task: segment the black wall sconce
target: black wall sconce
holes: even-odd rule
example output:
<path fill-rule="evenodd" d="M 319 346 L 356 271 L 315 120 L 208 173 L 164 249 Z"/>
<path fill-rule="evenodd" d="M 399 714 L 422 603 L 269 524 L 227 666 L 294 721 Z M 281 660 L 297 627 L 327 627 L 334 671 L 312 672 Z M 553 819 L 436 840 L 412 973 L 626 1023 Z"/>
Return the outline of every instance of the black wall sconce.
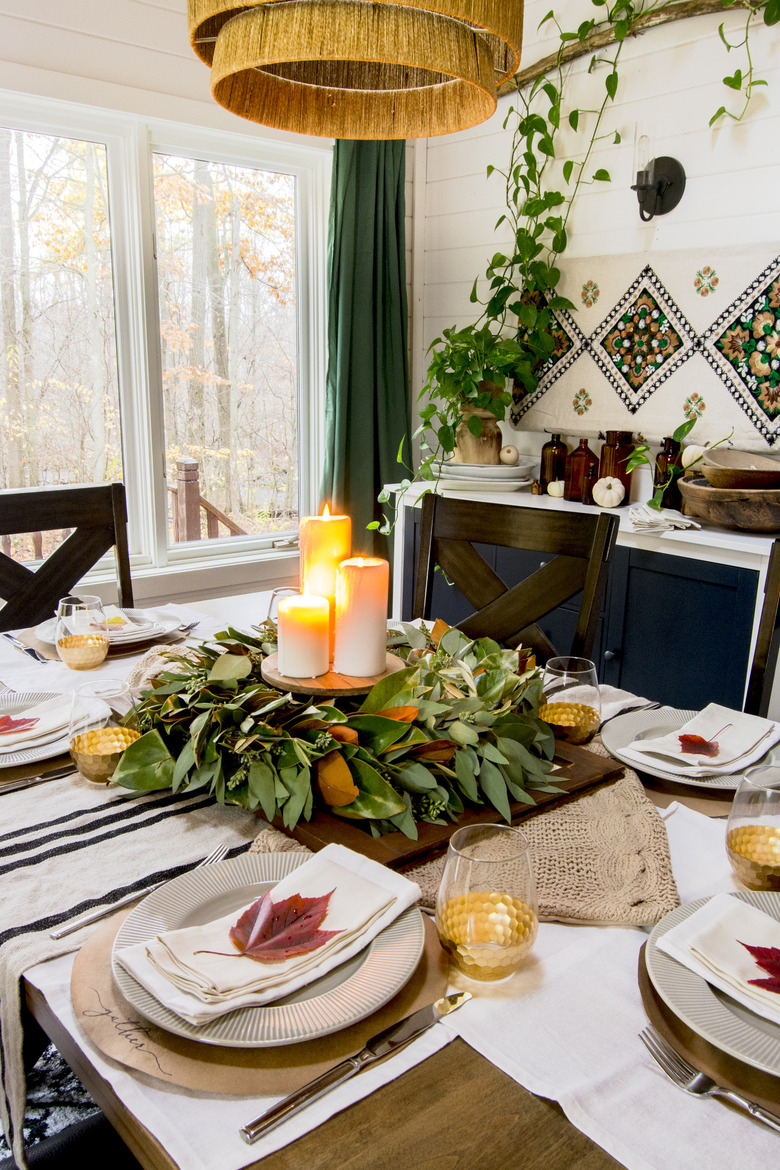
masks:
<path fill-rule="evenodd" d="M 630 188 L 637 192 L 640 217 L 645 223 L 655 216 L 666 214 L 675 208 L 681 200 L 685 188 L 686 178 L 683 167 L 676 159 L 666 156 L 658 156 L 637 171 L 636 183 Z"/>

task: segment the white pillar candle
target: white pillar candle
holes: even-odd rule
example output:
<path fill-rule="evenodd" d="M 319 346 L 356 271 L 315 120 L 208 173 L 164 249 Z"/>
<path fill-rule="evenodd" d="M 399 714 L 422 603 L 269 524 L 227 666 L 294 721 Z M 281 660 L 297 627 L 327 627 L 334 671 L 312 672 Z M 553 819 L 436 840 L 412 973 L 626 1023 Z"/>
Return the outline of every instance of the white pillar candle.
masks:
<path fill-rule="evenodd" d="M 310 595 L 295 595 L 280 600 L 278 606 L 277 632 L 278 640 L 278 669 L 280 674 L 289 678 L 312 678 L 327 673 L 329 665 L 329 604 L 327 598 Z"/>
<path fill-rule="evenodd" d="M 301 592 L 327 598 L 330 605 L 330 653 L 332 657 L 334 645 L 334 634 L 336 574 L 339 563 L 351 555 L 351 518 L 344 515 L 330 515 L 326 505 L 322 516 L 301 518 L 299 529 L 300 565 L 300 580 Z"/>
<path fill-rule="evenodd" d="M 389 564 L 383 559 L 357 557 L 342 561 L 337 571 L 334 671 L 346 675 L 366 677 L 384 673 L 386 666 L 386 647 Z"/>

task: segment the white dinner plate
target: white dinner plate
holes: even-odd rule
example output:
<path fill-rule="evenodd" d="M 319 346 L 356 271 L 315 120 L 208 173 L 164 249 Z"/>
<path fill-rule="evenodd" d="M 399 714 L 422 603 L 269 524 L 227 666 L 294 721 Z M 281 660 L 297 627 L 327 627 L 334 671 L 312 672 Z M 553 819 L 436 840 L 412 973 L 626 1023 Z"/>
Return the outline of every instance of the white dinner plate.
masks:
<path fill-rule="evenodd" d="M 703 898 L 677 908 L 656 925 L 647 942 L 645 953 L 647 971 L 654 988 L 674 1014 L 696 1033 L 723 1051 L 752 1066 L 770 1074 L 780 1076 L 780 1026 L 757 1015 L 659 949 L 657 945 L 658 938 L 689 917 L 710 899 Z M 780 922 L 780 894 L 773 892 L 745 892 L 734 895 Z"/>
<path fill-rule="evenodd" d="M 438 485 L 445 490 L 456 491 L 498 492 L 507 493 L 532 486 L 532 479 L 510 479 L 506 480 L 461 478 L 449 477 L 443 473 L 438 481 Z"/>
<path fill-rule="evenodd" d="M 673 732 L 695 717 L 699 712 L 692 710 L 687 711 L 668 707 L 647 711 L 630 711 L 623 715 L 615 717 L 606 724 L 601 735 L 603 745 L 610 753 L 633 769 L 656 777 L 695 788 L 719 788 L 733 791 L 737 789 L 744 775 L 744 770 L 729 774 L 718 774 L 699 777 L 694 777 L 660 768 L 649 762 L 645 764 L 625 754 L 623 750 L 636 738 L 651 738 Z M 760 763 L 780 763 L 780 743 L 771 748 L 760 761 L 755 761 L 749 766 L 753 767 Z"/>
<path fill-rule="evenodd" d="M 3 768 L 45 760 L 68 751 L 68 726 L 54 732 L 27 748 L 21 747 L 16 750 L 0 753 L 0 768 Z M 9 692 L 0 695 L 0 715 L 15 715 L 45 701 L 55 698 L 60 692 Z"/>
<path fill-rule="evenodd" d="M 170 1032 L 206 1043 L 231 1047 L 251 1048 L 291 1044 L 336 1032 L 375 1012 L 404 986 L 418 965 L 424 945 L 424 924 L 419 909 L 413 906 L 398 917 L 360 953 L 300 990 L 268 1005 L 238 1009 L 202 1026 L 193 1026 L 155 1000 L 116 960 L 116 952 L 126 946 L 146 942 L 166 930 L 202 924 L 241 908 L 308 859 L 306 855 L 294 853 L 249 854 L 185 873 L 149 895 L 124 921 L 113 944 L 112 970 L 119 989 L 132 1006 L 150 1021 Z"/>
<path fill-rule="evenodd" d="M 510 466 L 501 464 L 497 465 L 465 464 L 447 461 L 433 465 L 442 476 L 449 478 L 455 478 L 499 480 L 529 479 L 533 470 L 539 466 L 538 458 L 521 456 L 518 465 Z"/>
<path fill-rule="evenodd" d="M 129 646 L 165 636 L 179 627 L 180 619 L 174 615 L 165 611 L 126 609 L 121 610 L 132 620 L 137 628 L 113 632 L 109 630 L 109 641 L 112 646 Z M 49 618 L 34 630 L 35 636 L 44 644 L 55 645 L 56 618 Z"/>

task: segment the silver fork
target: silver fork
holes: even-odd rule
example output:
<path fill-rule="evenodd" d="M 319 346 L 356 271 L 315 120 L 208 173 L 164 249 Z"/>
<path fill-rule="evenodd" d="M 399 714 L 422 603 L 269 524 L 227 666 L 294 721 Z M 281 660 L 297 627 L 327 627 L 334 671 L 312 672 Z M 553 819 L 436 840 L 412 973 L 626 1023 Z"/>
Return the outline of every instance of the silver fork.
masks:
<path fill-rule="evenodd" d="M 722 1096 L 738 1104 L 745 1109 L 755 1118 L 763 1122 L 775 1131 L 780 1132 L 780 1117 L 770 1113 L 734 1091 L 718 1085 L 712 1078 L 699 1071 L 681 1056 L 651 1025 L 638 1034 L 651 1055 L 673 1083 L 691 1095 L 701 1097 Z"/>
<path fill-rule="evenodd" d="M 112 914 L 117 910 L 140 900 L 166 883 L 158 882 L 140 891 L 135 891 L 114 902 L 110 905 L 104 906 L 80 916 L 50 933 L 51 939 L 60 939 L 77 930 Z M 222 860 L 228 852 L 228 845 L 222 844 L 216 848 L 206 857 L 199 862 L 193 869 L 198 869 L 215 863 Z"/>

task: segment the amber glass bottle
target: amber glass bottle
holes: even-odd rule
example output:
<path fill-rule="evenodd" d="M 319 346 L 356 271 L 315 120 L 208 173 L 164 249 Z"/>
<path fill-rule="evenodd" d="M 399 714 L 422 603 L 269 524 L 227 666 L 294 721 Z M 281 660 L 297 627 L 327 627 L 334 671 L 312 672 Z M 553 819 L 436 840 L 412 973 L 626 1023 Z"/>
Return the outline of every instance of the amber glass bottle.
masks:
<path fill-rule="evenodd" d="M 554 433 L 549 441 L 544 444 L 541 450 L 540 484 L 542 493 L 546 492 L 549 483 L 565 478 L 566 463 L 568 452 L 567 446 L 561 439 L 561 434 Z"/>
<path fill-rule="evenodd" d="M 656 459 L 656 468 L 654 474 L 654 487 L 658 488 L 666 479 L 671 468 L 676 465 L 681 467 L 681 444 L 670 437 L 665 437 L 661 450 Z M 669 484 L 662 497 L 662 506 L 679 510 L 681 505 L 681 496 L 676 479 Z"/>
<path fill-rule="evenodd" d="M 589 468 L 594 468 L 598 471 L 599 459 L 588 445 L 587 439 L 582 438 L 577 449 L 568 456 L 566 467 L 564 498 L 571 501 L 582 501 L 583 495 L 583 488 Z"/>
<path fill-rule="evenodd" d="M 626 466 L 627 461 L 634 449 L 633 436 L 632 432 L 606 431 L 606 443 L 602 446 L 599 473 L 601 478 L 609 476 L 619 479 L 626 491 L 623 503 L 628 505 L 630 497 L 630 483 L 631 473 L 627 471 Z"/>

